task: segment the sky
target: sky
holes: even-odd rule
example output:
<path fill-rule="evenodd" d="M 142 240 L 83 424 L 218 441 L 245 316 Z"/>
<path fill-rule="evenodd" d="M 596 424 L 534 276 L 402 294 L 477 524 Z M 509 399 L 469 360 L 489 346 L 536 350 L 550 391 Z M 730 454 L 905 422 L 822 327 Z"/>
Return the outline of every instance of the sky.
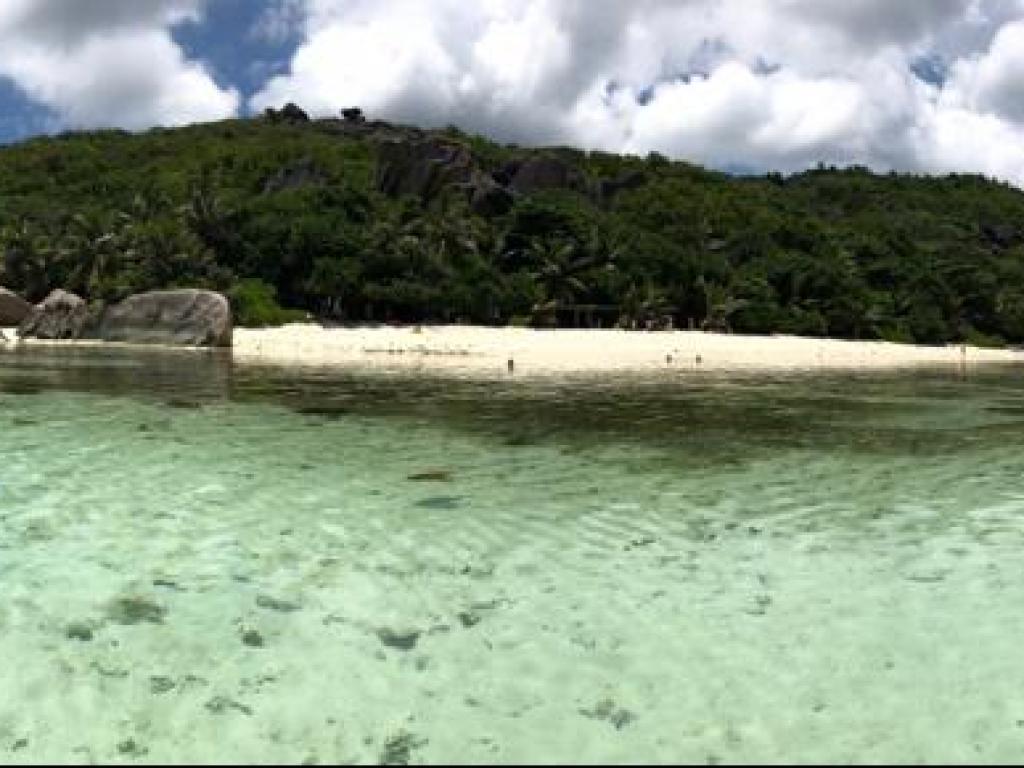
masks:
<path fill-rule="evenodd" d="M 878 171 L 979 173 L 1024 187 L 1024 0 L 474 0 L 0 0 L 0 143 L 68 129 L 114 127 L 136 130 L 251 115 L 293 100 L 315 116 L 335 116 L 341 108 L 358 104 L 370 117 L 429 126 L 449 125 L 521 145 L 558 144 L 644 155 L 651 151 L 729 171 L 790 173 L 819 164 L 864 165 Z"/>

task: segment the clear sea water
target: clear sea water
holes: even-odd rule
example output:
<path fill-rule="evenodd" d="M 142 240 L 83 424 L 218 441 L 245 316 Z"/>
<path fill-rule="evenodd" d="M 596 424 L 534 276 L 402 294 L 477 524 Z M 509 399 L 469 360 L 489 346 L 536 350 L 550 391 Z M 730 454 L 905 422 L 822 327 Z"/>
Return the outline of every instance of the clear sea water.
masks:
<path fill-rule="evenodd" d="M 487 381 L 432 378 L 421 373 L 304 372 L 236 367 L 216 355 L 38 350 L 0 355 L 0 762 L 496 763 L 1020 762 L 1024 753 L 1024 370 L 952 374 L 740 376 L 684 374 Z"/>

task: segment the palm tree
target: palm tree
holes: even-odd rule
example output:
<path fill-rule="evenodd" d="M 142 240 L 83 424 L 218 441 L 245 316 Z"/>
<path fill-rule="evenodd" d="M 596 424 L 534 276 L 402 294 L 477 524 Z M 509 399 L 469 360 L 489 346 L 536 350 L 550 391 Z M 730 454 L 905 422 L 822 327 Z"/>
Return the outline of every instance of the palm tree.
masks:
<path fill-rule="evenodd" d="M 230 232 L 228 222 L 231 214 L 224 206 L 214 188 L 210 172 L 205 168 L 191 185 L 191 190 L 188 204 L 180 207 L 179 211 L 186 225 L 208 246 L 216 249 L 222 246 L 228 241 Z"/>
<path fill-rule="evenodd" d="M 542 316 L 544 325 L 556 322 L 558 309 L 575 304 L 578 297 L 589 293 L 589 287 L 580 276 L 596 263 L 596 258 L 589 256 L 577 257 L 577 244 L 570 242 L 561 242 L 551 239 L 537 239 L 532 242 L 528 252 L 530 260 L 535 266 L 528 275 L 540 286 L 542 299 L 531 308 L 535 317 Z"/>
<path fill-rule="evenodd" d="M 106 220 L 95 214 L 78 213 L 72 217 L 58 247 L 58 255 L 68 268 L 70 289 L 87 297 L 95 297 L 101 290 L 104 278 L 118 270 L 121 258 L 121 244 L 119 220 Z"/>
<path fill-rule="evenodd" d="M 746 300 L 734 297 L 730 288 L 722 284 L 706 282 L 703 275 L 698 278 L 697 285 L 703 290 L 707 315 L 701 326 L 703 330 L 730 333 L 731 329 L 730 320 L 733 314 L 749 304 Z"/>
<path fill-rule="evenodd" d="M 623 297 L 621 308 L 620 325 L 635 328 L 638 323 L 653 322 L 663 324 L 666 318 L 670 318 L 673 310 L 664 290 L 655 286 L 648 280 L 642 286 L 632 285 Z"/>
<path fill-rule="evenodd" d="M 42 299 L 50 286 L 50 273 L 56 260 L 57 252 L 48 234 L 39 230 L 34 222 L 27 219 L 22 219 L 0 230 L 0 284 L 22 290 L 30 300 Z"/>

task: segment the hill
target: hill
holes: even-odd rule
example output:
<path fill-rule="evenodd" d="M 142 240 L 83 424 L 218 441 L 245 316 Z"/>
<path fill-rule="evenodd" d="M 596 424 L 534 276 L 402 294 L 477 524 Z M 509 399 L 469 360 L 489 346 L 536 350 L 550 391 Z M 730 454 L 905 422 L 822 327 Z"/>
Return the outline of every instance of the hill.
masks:
<path fill-rule="evenodd" d="M 750 333 L 778 333 L 939 343 L 960 340 L 989 344 L 1024 342 L 1024 191 L 975 176 L 926 177 L 823 168 L 792 176 L 732 177 L 652 154 L 644 158 L 562 148 L 530 149 L 496 144 L 453 128 L 432 131 L 366 120 L 355 110 L 340 119 L 310 120 L 296 107 L 255 118 L 132 134 L 119 131 L 74 132 L 0 148 L 0 283 L 36 301 L 58 286 L 95 300 L 112 301 L 138 291 L 177 286 L 209 287 L 229 293 L 243 324 L 276 324 L 308 311 L 326 320 L 602 326 L 668 324 Z"/>

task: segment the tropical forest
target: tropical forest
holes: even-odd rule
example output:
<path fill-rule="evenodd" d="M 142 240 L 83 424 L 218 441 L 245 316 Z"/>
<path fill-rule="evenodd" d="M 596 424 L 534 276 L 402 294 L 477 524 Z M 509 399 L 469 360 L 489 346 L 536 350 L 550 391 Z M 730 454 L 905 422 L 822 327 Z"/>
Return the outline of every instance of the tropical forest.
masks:
<path fill-rule="evenodd" d="M 452 127 L 428 130 L 369 120 L 355 107 L 334 118 L 313 119 L 293 104 L 253 118 L 136 133 L 113 130 L 69 132 L 0 148 L 0 284 L 35 302 L 61 287 L 94 302 L 114 302 L 134 293 L 170 287 L 205 287 L 229 296 L 239 325 L 264 326 L 311 319 L 330 324 L 425 323 L 645 329 L 688 328 L 747 334 L 786 334 L 941 344 L 960 341 L 993 347 L 1024 342 L 1024 191 L 977 175 L 922 176 L 823 166 L 793 175 L 737 176 L 650 154 L 641 158 L 564 147 L 530 148 L 502 145 Z"/>

